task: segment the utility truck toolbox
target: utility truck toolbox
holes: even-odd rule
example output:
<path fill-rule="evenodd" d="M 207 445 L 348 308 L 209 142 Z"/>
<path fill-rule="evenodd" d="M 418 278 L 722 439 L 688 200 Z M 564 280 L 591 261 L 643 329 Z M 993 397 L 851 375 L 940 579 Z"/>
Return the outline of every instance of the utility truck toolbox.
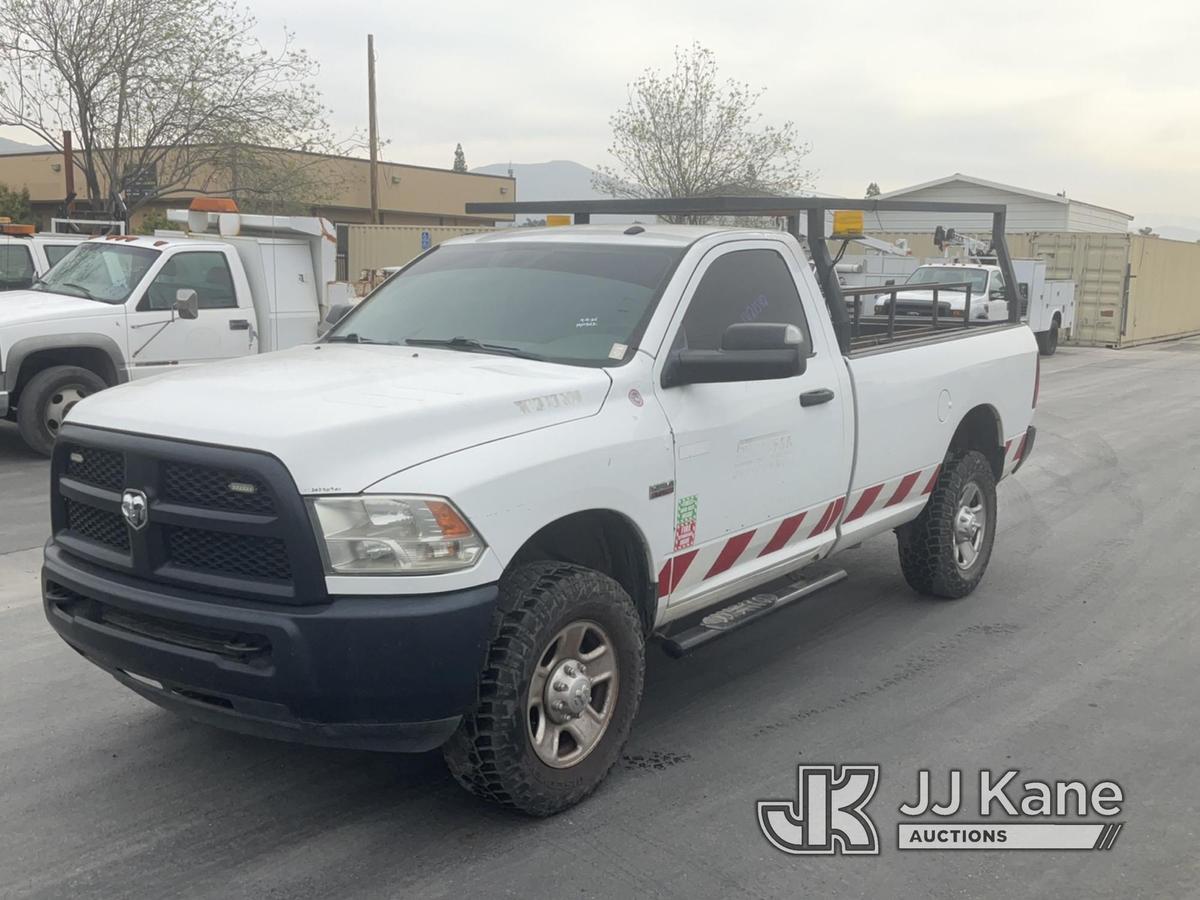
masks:
<path fill-rule="evenodd" d="M 997 531 L 996 484 L 1025 462 L 1033 447 L 1038 374 L 1036 342 L 1011 301 L 1007 319 L 847 314 L 846 297 L 890 288 L 841 289 L 823 231 L 827 210 L 924 209 L 929 203 L 785 198 L 682 200 L 471 205 L 472 212 L 572 214 L 577 225 L 474 235 L 443 243 L 405 266 L 315 343 L 118 387 L 77 402 L 57 436 L 52 459 L 52 537 L 46 546 L 43 581 L 45 616 L 67 643 L 143 697 L 193 719 L 246 733 L 326 745 L 414 751 L 440 746 L 454 776 L 474 794 L 539 816 L 558 812 L 590 794 L 617 760 L 639 707 L 648 640 L 681 656 L 844 578 L 829 557 L 874 535 L 895 531 L 902 575 L 917 592 L 947 598 L 966 597 L 984 577 Z M 787 216 L 790 233 L 695 226 L 589 226 L 591 213 Z M 1003 206 L 933 204 L 940 212 L 990 212 L 1005 283 L 1015 284 L 1005 246 Z M 808 256 L 796 238 L 806 216 Z"/>

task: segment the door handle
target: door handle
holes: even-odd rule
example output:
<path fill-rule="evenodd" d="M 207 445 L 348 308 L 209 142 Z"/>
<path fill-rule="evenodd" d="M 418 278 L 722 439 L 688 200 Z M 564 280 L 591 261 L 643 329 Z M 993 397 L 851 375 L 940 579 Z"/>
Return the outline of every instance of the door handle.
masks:
<path fill-rule="evenodd" d="M 230 330 L 249 330 L 249 321 L 244 319 L 236 319 L 228 321 Z"/>
<path fill-rule="evenodd" d="M 828 402 L 835 398 L 834 391 L 827 388 L 823 388 L 804 392 L 800 396 L 800 402 L 802 407 L 814 406 Z"/>

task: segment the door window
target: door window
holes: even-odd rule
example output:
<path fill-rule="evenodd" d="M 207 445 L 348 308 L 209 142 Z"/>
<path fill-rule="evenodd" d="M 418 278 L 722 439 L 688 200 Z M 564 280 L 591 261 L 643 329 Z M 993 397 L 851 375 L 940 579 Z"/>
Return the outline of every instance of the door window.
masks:
<path fill-rule="evenodd" d="M 28 247 L 18 244 L 7 244 L 0 247 L 0 290 L 26 289 L 32 286 L 35 274 L 31 255 Z"/>
<path fill-rule="evenodd" d="M 1003 274 L 997 271 L 992 274 L 991 294 L 989 299 L 1007 299 L 1005 288 L 1005 282 Z"/>
<path fill-rule="evenodd" d="M 179 253 L 168 259 L 153 280 L 138 305 L 139 310 L 168 310 L 174 305 L 179 289 L 191 289 L 196 291 L 199 309 L 237 308 L 238 303 L 228 262 L 223 253 L 215 251 L 189 251 Z"/>
<path fill-rule="evenodd" d="M 812 346 L 801 302 L 791 270 L 778 252 L 766 249 L 749 249 L 731 252 L 718 257 L 706 270 L 693 296 L 673 345 L 673 349 L 720 350 L 723 333 L 732 324 L 750 322 L 794 324 L 801 329 L 807 346 Z"/>
<path fill-rule="evenodd" d="M 73 243 L 63 245 L 45 245 L 44 249 L 47 259 L 49 267 L 52 268 L 76 247 Z"/>

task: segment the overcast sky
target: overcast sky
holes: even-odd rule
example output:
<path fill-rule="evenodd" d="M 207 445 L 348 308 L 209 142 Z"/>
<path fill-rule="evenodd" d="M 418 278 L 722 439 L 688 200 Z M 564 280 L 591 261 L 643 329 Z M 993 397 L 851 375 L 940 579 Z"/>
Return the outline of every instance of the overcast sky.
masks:
<path fill-rule="evenodd" d="M 606 160 L 609 115 L 623 102 L 626 84 L 646 67 L 668 67 L 674 46 L 696 40 L 715 51 L 723 74 L 768 89 L 760 108 L 768 121 L 793 120 L 811 147 L 819 192 L 859 196 L 872 179 L 888 191 L 958 171 L 1125 210 L 1140 217 L 1200 218 L 1200 4 L 1193 0 L 1094 1 L 1002 0 L 998 19 L 981 2 L 731 2 L 727 0 L 566 2 L 446 0 L 439 2 L 253 0 L 265 41 L 275 43 L 285 24 L 321 63 L 321 85 L 337 128 L 346 133 L 366 123 L 365 42 L 368 30 L 376 35 L 381 136 L 390 141 L 385 159 L 449 167 L 455 143 L 462 142 L 470 165 L 571 159 L 591 166 Z"/>

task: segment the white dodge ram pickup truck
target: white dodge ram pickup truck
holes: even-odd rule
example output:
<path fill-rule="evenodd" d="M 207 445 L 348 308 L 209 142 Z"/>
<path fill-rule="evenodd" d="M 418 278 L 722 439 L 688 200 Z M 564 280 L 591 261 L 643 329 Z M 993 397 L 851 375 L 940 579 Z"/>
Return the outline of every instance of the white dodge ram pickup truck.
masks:
<path fill-rule="evenodd" d="M 179 371 L 91 396 L 74 407 L 56 443 L 52 467 L 52 536 L 45 548 L 43 591 L 47 620 L 72 647 L 142 696 L 186 716 L 233 730 L 318 744 L 416 751 L 440 746 L 457 780 L 479 796 L 543 816 L 590 794 L 618 758 L 639 706 L 648 638 L 679 654 L 844 576 L 823 561 L 842 549 L 895 529 L 903 577 L 920 593 L 954 599 L 973 591 L 987 567 L 997 529 L 996 484 L 1023 463 L 1033 447 L 1038 352 L 1030 330 L 1019 322 L 948 328 L 843 349 L 801 245 L 786 233 L 703 226 L 580 226 L 472 235 L 436 246 L 385 282 L 319 342 L 213 368 Z"/>

